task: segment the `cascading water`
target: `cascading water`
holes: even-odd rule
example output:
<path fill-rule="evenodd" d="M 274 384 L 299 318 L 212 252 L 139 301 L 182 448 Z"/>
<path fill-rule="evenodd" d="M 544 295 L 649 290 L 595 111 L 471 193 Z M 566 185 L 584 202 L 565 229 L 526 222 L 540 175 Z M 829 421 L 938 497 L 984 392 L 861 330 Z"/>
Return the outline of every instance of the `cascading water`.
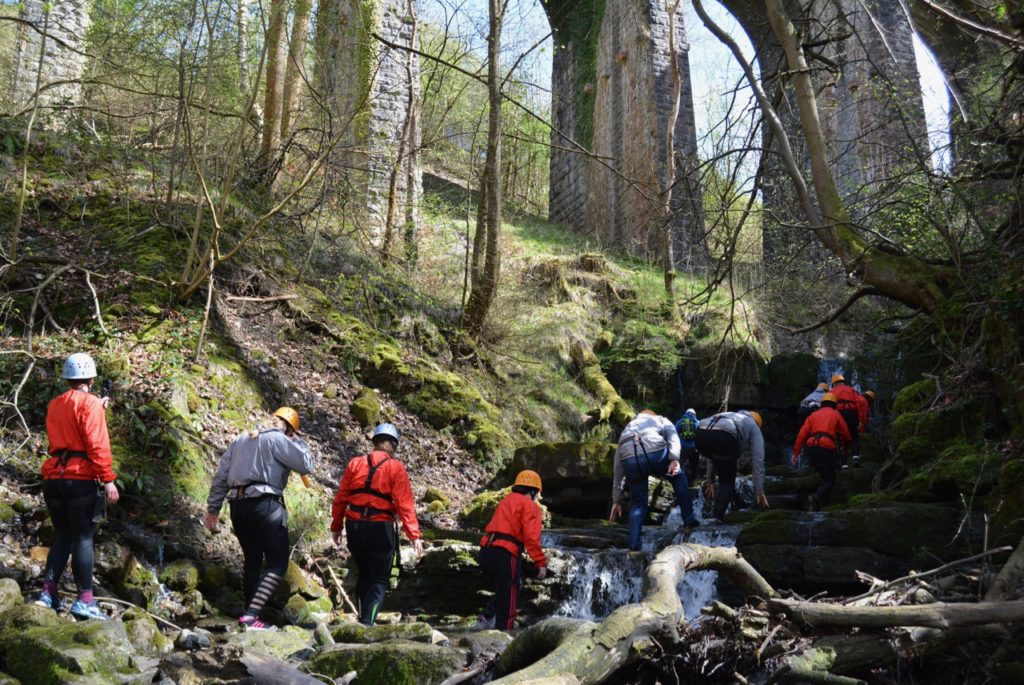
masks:
<path fill-rule="evenodd" d="M 704 525 L 686 534 L 681 528 L 682 518 L 677 506 L 670 513 L 664 525 L 656 527 L 645 527 L 643 552 L 632 552 L 622 549 L 568 549 L 560 546 L 558 534 L 546 534 L 541 544 L 560 550 L 566 562 L 564 566 L 569 591 L 554 613 L 558 615 L 591 620 L 601 620 L 617 607 L 639 601 L 642 597 L 645 569 L 657 552 L 669 545 L 687 542 L 715 547 L 734 545 L 741 526 L 718 524 Z M 678 589 L 687 620 L 699 619 L 701 608 L 708 605 L 717 595 L 718 572 L 713 571 L 697 571 L 686 573 Z M 701 492 L 695 500 L 695 508 L 699 517 L 705 501 Z"/>

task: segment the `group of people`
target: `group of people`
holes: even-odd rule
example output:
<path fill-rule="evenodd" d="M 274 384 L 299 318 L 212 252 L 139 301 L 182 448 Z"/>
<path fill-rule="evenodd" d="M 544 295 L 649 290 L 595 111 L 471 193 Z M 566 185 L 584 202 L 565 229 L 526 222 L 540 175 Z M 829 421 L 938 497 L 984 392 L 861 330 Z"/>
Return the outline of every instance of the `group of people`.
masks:
<path fill-rule="evenodd" d="M 625 427 L 620 435 L 614 458 L 611 522 L 623 515 L 623 504 L 628 489 L 630 503 L 629 526 L 629 549 L 641 550 L 642 527 L 648 512 L 648 485 L 650 476 L 665 478 L 670 482 L 682 515 L 684 528 L 688 530 L 699 526 L 690 492 L 689 480 L 695 478 L 700 454 L 708 458 L 709 468 L 705 494 L 714 500 L 713 510 L 715 518 L 722 519 L 735 496 L 735 480 L 740 462 L 749 462 L 752 467 L 756 507 L 769 508 L 764 491 L 764 441 L 761 431 L 763 424 L 761 415 L 754 411 L 724 412 L 699 420 L 694 409 L 688 409 L 676 424 L 646 408 Z M 685 458 L 685 469 L 680 463 Z"/>
<path fill-rule="evenodd" d="M 870 409 L 876 398 L 876 394 L 872 389 L 860 394 L 840 373 L 831 377 L 831 389 L 827 383 L 821 383 L 801 401 L 799 412 L 800 427 L 793 450 L 792 462 L 795 467 L 803 455 L 812 468 L 821 475 L 822 481 L 816 492 L 810 495 L 808 505 L 810 510 L 816 511 L 828 503 L 829 496 L 836 483 L 838 470 L 848 468 L 847 459 L 855 468 L 861 465 L 859 432 L 867 427 L 870 416 Z"/>
<path fill-rule="evenodd" d="M 43 465 L 43 495 L 56 532 L 56 540 L 49 550 L 42 590 L 35 603 L 60 611 L 63 607 L 58 584 L 70 559 L 78 594 L 69 611 L 75 618 L 105 620 L 106 616 L 93 597 L 93 534 L 107 504 L 119 501 L 105 414 L 110 401 L 90 392 L 97 375 L 96 363 L 87 353 L 75 353 L 65 361 L 62 376 L 69 388 L 49 403 L 46 420 L 50 456 Z M 305 478 L 313 472 L 313 454 L 299 435 L 300 416 L 292 407 L 279 407 L 262 427 L 240 434 L 224 453 L 210 487 L 204 524 L 211 532 L 217 530 L 224 501 L 228 501 L 233 529 L 243 553 L 243 588 L 245 607 L 238 623 L 248 631 L 267 628 L 261 614 L 286 574 L 290 553 L 284 492 L 292 471 Z M 399 520 L 418 557 L 424 550 L 408 474 L 396 455 L 401 436 L 395 425 L 383 422 L 373 431 L 371 452 L 348 460 L 332 505 L 331 533 L 339 547 L 345 540 L 357 568 L 358 621 L 373 626 L 387 589 L 397 552 Z M 547 562 L 540 544 L 542 513 L 536 500 L 543 487 L 539 474 L 528 470 L 519 473 L 510 494 L 500 502 L 481 539 L 480 565 L 495 584 L 495 595 L 482 619 L 505 629 L 513 628 L 523 570 L 520 557 L 525 549 L 533 559 L 539 579 L 545 577 Z"/>

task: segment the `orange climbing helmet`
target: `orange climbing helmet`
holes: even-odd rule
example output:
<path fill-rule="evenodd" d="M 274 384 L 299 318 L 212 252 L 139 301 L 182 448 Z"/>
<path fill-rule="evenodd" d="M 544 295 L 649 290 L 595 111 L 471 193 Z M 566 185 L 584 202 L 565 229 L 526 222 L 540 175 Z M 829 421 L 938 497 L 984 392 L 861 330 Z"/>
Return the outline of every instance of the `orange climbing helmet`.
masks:
<path fill-rule="evenodd" d="M 300 420 L 298 412 L 293 408 L 286 406 L 282 406 L 273 412 L 273 416 L 278 417 L 285 421 L 290 426 L 294 432 L 298 432 L 300 425 Z"/>
<path fill-rule="evenodd" d="M 833 386 L 837 383 L 846 381 L 845 377 L 841 374 L 834 374 L 831 379 L 831 383 Z"/>
<path fill-rule="evenodd" d="M 830 403 L 834 405 L 838 405 L 838 399 L 836 395 L 830 392 L 824 394 L 821 400 L 821 404 Z"/>
<path fill-rule="evenodd" d="M 745 410 L 744 412 L 755 420 L 759 428 L 763 428 L 763 421 L 762 417 L 759 412 L 750 410 Z"/>
<path fill-rule="evenodd" d="M 818 384 L 817 389 L 818 390 L 828 390 L 829 387 L 827 383 L 822 382 Z"/>
<path fill-rule="evenodd" d="M 878 396 L 874 390 L 868 390 L 864 393 L 864 397 L 868 399 L 870 402 L 874 402 Z"/>
<path fill-rule="evenodd" d="M 515 480 L 514 485 L 535 488 L 539 491 L 542 491 L 542 480 L 538 473 L 532 470 L 527 470 L 520 471 Z"/>

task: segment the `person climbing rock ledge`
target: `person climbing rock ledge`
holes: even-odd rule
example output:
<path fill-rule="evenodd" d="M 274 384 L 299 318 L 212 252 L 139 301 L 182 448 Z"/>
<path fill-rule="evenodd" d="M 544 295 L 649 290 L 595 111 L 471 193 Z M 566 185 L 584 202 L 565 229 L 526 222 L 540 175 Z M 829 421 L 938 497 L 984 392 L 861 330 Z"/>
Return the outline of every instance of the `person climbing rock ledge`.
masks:
<path fill-rule="evenodd" d="M 700 525 L 695 515 L 686 473 L 680 466 L 681 442 L 671 421 L 646 408 L 622 430 L 614 456 L 613 501 L 609 521 L 617 520 L 623 513 L 622 504 L 625 494 L 622 484 L 624 478 L 630 491 L 629 548 L 635 551 L 641 550 L 642 527 L 648 512 L 648 500 L 649 476 L 665 477 L 671 484 L 686 528 L 694 528 Z"/>
<path fill-rule="evenodd" d="M 483 572 L 493 581 L 495 588 L 494 598 L 477 621 L 477 628 L 494 626 L 502 630 L 513 630 L 515 623 L 523 574 L 522 551 L 527 551 L 537 568 L 537 579 L 545 579 L 547 571 L 547 561 L 540 543 L 543 513 L 536 500 L 542 490 L 542 480 L 534 470 L 523 470 L 516 477 L 511 493 L 502 499 L 486 527 L 480 542 L 479 562 Z"/>
<path fill-rule="evenodd" d="M 357 566 L 358 579 L 356 590 L 360 623 L 367 626 L 373 625 L 382 604 L 390 579 L 398 543 L 396 516 L 400 519 L 406 535 L 412 543 L 417 556 L 423 555 L 423 542 L 416 515 L 411 487 L 405 467 L 395 456 L 400 438 L 398 428 L 388 422 L 376 426 L 372 437 L 373 449 L 369 454 L 354 457 L 347 464 L 332 506 L 332 522 L 330 527 L 336 544 L 340 545 L 347 535 L 348 548 Z"/>
<path fill-rule="evenodd" d="M 115 483 L 116 475 L 112 470 L 112 455 L 105 414 L 110 398 L 101 398 L 89 392 L 97 374 L 96 364 L 89 354 L 77 353 L 68 357 L 63 367 L 62 378 L 68 383 L 68 390 L 49 402 L 46 423 L 50 457 L 42 466 L 43 494 L 57 537 L 48 554 L 42 592 L 36 601 L 39 605 L 60 611 L 63 607 L 59 594 L 59 582 L 70 557 L 78 594 L 70 609 L 71 615 L 81 619 L 108 619 L 93 598 L 93 538 L 96 525 L 102 517 L 107 503 L 114 504 L 120 499 Z"/>
<path fill-rule="evenodd" d="M 300 425 L 299 414 L 290 407 L 281 407 L 275 411 L 265 426 L 242 434 L 234 440 L 222 457 L 219 468 L 211 485 L 204 524 L 211 532 L 216 530 L 224 499 L 229 498 L 232 525 L 243 552 L 243 585 L 246 608 L 238 623 L 248 630 L 263 630 L 268 626 L 261 620 L 261 612 L 286 573 L 290 554 L 286 511 L 283 495 L 291 471 L 306 475 L 312 472 L 312 455 L 305 442 L 297 436 Z M 266 572 L 261 572 L 266 561 Z"/>
<path fill-rule="evenodd" d="M 837 398 L 833 393 L 825 393 L 822 398 L 820 408 L 809 416 L 798 434 L 793 451 L 792 463 L 796 465 L 803 450 L 810 464 L 821 476 L 822 482 L 816 492 L 809 496 L 809 510 L 816 511 L 828 503 L 829 495 L 835 484 L 839 462 L 840 454 L 851 441 L 851 435 L 844 419 L 836 410 Z"/>
<path fill-rule="evenodd" d="M 759 413 L 753 411 L 722 412 L 702 420 L 696 434 L 697 450 L 710 461 L 708 482 L 705 487 L 705 495 L 714 499 L 714 517 L 721 520 L 725 515 L 735 495 L 735 480 L 740 462 L 751 462 L 756 506 L 767 509 L 769 504 L 764 492 L 765 467 L 764 460 L 764 440 L 761 432 L 763 421 Z M 717 489 L 714 484 L 715 475 L 719 481 Z"/>

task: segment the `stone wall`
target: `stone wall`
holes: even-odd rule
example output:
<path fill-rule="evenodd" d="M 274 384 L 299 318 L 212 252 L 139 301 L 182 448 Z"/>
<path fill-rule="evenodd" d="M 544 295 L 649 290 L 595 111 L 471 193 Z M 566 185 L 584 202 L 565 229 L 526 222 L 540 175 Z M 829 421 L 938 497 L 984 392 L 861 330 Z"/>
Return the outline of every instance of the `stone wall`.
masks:
<path fill-rule="evenodd" d="M 392 224 L 398 237 L 406 223 L 415 226 L 422 189 L 422 175 L 414 153 L 420 142 L 419 118 L 420 102 L 419 62 L 415 54 L 403 49 L 389 47 L 376 39 L 374 33 L 395 45 L 418 48 L 413 0 L 327 0 L 320 5 L 317 41 L 320 64 L 318 77 L 327 97 L 332 135 L 341 137 L 333 162 L 338 180 L 335 186 L 371 238 L 376 241 L 382 237 L 388 211 L 388 200 L 394 175 L 395 201 Z M 411 128 L 411 144 L 400 144 L 407 126 Z"/>
<path fill-rule="evenodd" d="M 59 0 L 49 3 L 38 0 L 24 0 L 19 18 L 33 24 L 38 30 L 22 25 L 19 30 L 11 88 L 16 106 L 26 106 L 39 86 L 62 81 L 74 81 L 47 88 L 40 95 L 41 104 L 57 108 L 77 105 L 81 88 L 77 80 L 82 77 L 84 58 L 81 53 L 89 23 L 89 4 L 87 0 Z M 41 73 L 39 62 L 44 32 L 46 33 L 45 52 Z M 50 8 L 48 17 L 45 10 L 48 4 Z"/>
<path fill-rule="evenodd" d="M 560 6 L 547 5 L 555 34 L 552 113 L 555 129 L 552 134 L 550 218 L 646 257 L 657 256 L 657 233 L 661 225 L 659 192 L 666 177 L 667 127 L 674 91 L 669 50 L 669 18 L 661 0 L 625 0 L 605 3 L 595 13 L 592 2 L 579 14 L 601 19 L 589 32 L 573 30 L 571 15 L 558 12 Z M 702 198 L 694 170 L 696 140 L 685 28 L 681 9 L 676 19 L 676 49 L 682 76 L 681 106 L 675 132 L 677 174 L 688 177 L 673 192 L 673 232 L 678 264 L 689 263 L 692 255 L 701 260 L 703 251 L 693 249 L 703 231 Z M 589 147 L 596 159 L 581 153 L 578 146 Z M 588 99 L 580 95 L 592 96 L 593 107 L 587 112 Z"/>

